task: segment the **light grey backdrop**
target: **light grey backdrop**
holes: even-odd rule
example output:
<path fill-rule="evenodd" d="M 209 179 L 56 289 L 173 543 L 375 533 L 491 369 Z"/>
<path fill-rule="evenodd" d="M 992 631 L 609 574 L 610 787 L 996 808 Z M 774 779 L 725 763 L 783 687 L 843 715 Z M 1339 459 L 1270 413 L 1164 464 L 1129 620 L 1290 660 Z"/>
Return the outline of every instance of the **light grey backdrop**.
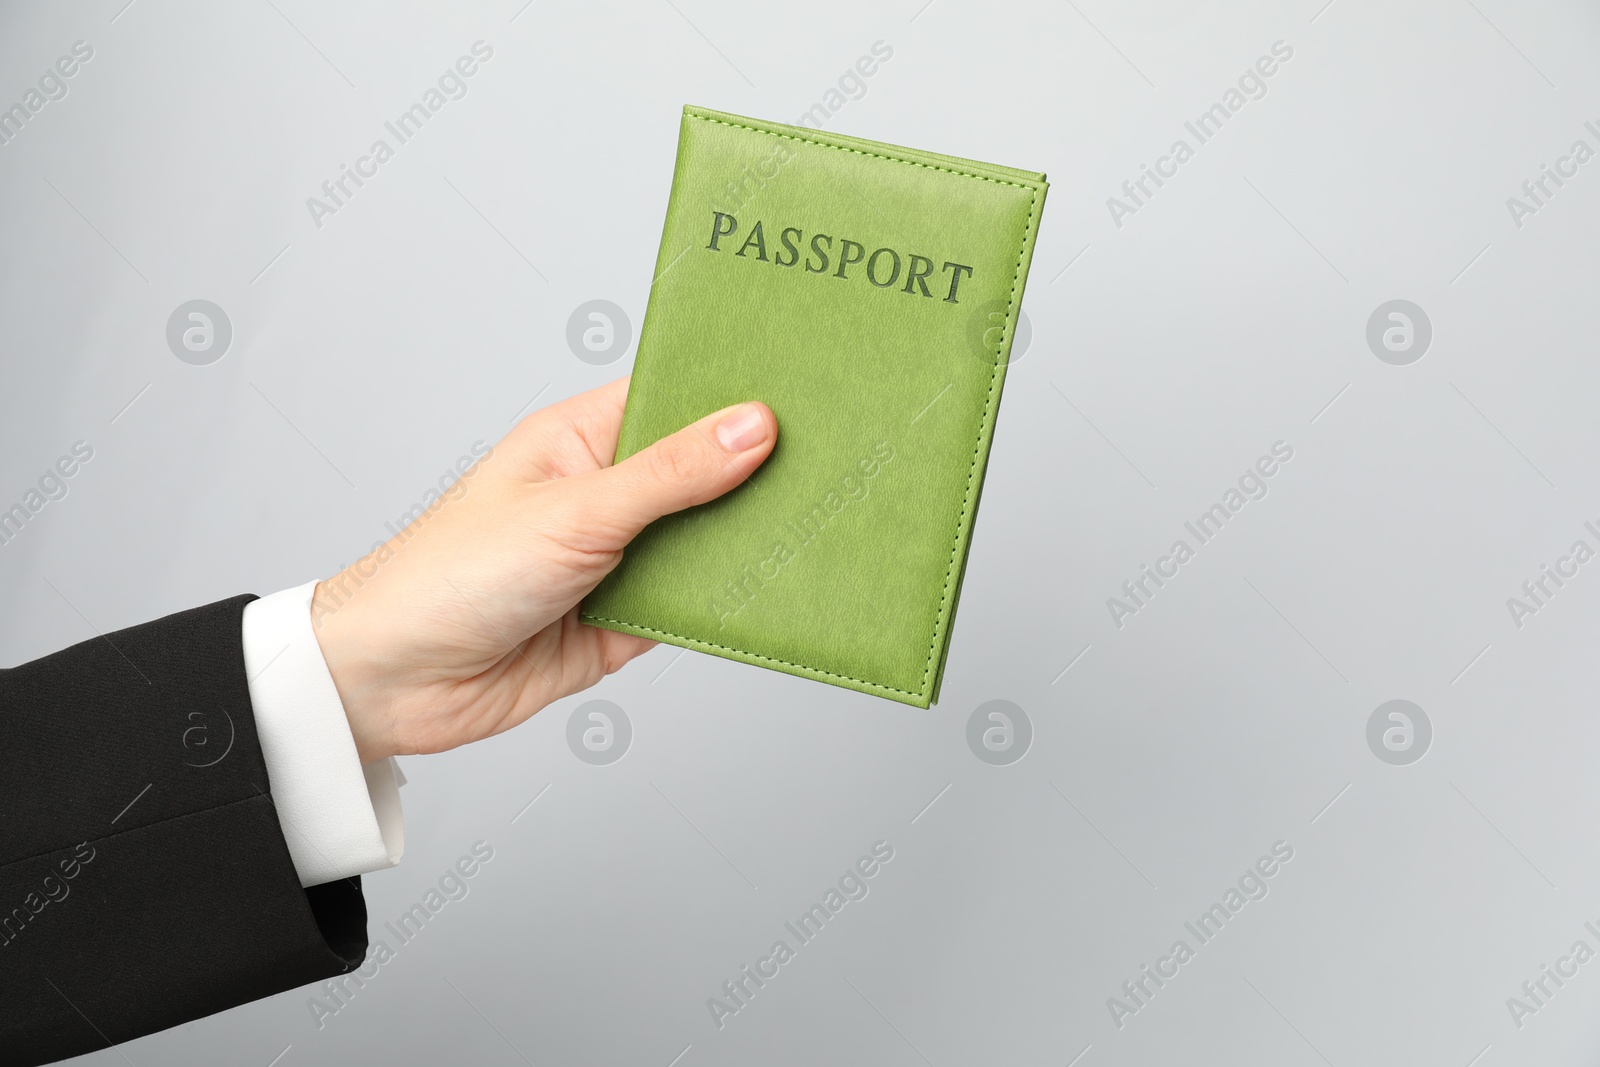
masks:
<path fill-rule="evenodd" d="M 941 704 L 931 713 L 667 647 L 507 736 L 448 755 L 407 761 L 405 863 L 366 880 L 375 938 L 480 840 L 495 857 L 342 1008 L 319 1021 L 302 989 L 86 1058 L 94 1064 L 1080 1064 L 1581 1064 L 1600 1054 L 1600 961 L 1561 963 L 1579 939 L 1600 950 L 1600 719 L 1594 710 L 1600 562 L 1561 564 L 1577 540 L 1600 550 L 1597 329 L 1600 162 L 1572 158 L 1575 141 L 1600 150 L 1599 13 L 1581 0 L 1327 0 L 1145 3 L 922 0 L 756 5 L 729 0 L 316 4 L 302 0 L 7 5 L 0 37 L 0 106 L 20 100 L 80 40 L 93 52 L 0 149 L 0 507 L 16 503 L 80 440 L 94 455 L 0 553 L 0 654 L 8 664 L 185 606 L 323 577 L 368 549 L 478 439 L 493 443 L 521 413 L 625 373 L 634 352 L 597 367 L 568 350 L 568 316 L 599 298 L 641 321 L 684 102 L 792 122 L 818 103 L 827 128 L 1047 172 L 1053 183 L 1025 304 L 1034 334 L 1008 382 Z M 706 1003 L 756 960 L 878 840 L 895 858 L 720 1029 Z M 623 707 L 634 730 L 624 759 L 593 767 L 567 746 L 568 716 L 592 697 Z M 1014 701 L 1032 726 L 1024 759 L 996 766 L 968 747 L 968 717 L 989 700 Z M 168 347 L 168 317 L 195 298 L 219 305 L 233 332 L 222 358 L 196 366 Z M 384 130 L 480 40 L 493 53 L 403 146 Z M 1205 545 L 1186 529 L 1280 441 L 1294 453 Z M 1182 538 L 1195 553 L 1119 627 L 1107 602 Z M 332 215 L 306 205 L 382 137 L 397 149 Z M 1123 991 L 1181 940 L 1194 952 L 1151 996 Z M 1025 732 L 1018 715 L 979 723 L 1012 756 Z M 1185 926 L 1218 902 L 1231 917 L 1206 944 Z M 893 51 L 870 78 L 840 80 L 879 41 Z M 1245 875 L 1279 842 L 1293 857 L 1260 882 Z M 1220 102 L 1227 119 L 1203 142 L 1186 125 Z M 1527 598 L 1545 563 L 1577 573 Z M 1144 164 L 1171 175 L 1129 197 Z M 1193 157 L 1161 164 L 1180 138 Z"/>

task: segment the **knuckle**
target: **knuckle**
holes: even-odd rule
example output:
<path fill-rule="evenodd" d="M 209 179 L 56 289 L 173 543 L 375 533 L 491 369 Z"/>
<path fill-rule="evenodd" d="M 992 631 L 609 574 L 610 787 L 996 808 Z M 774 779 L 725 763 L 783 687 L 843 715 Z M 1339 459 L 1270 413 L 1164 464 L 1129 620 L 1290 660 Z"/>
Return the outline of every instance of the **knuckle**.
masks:
<path fill-rule="evenodd" d="M 696 476 L 701 466 L 699 450 L 680 434 L 663 439 L 649 450 L 649 470 L 652 476 L 664 482 L 681 482 L 690 480 Z"/>

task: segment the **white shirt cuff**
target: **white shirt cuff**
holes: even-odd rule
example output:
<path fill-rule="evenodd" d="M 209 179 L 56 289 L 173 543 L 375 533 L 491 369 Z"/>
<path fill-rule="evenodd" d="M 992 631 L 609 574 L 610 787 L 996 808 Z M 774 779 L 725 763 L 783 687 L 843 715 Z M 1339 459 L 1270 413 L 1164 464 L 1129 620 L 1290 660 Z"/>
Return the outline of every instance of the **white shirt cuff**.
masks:
<path fill-rule="evenodd" d="M 307 887 L 391 867 L 398 863 L 404 850 L 403 818 L 398 789 L 404 779 L 392 758 L 362 767 L 342 704 L 311 623 L 310 605 L 316 581 L 250 602 L 243 611 L 242 644 L 256 729 L 282 831 L 302 886 Z"/>

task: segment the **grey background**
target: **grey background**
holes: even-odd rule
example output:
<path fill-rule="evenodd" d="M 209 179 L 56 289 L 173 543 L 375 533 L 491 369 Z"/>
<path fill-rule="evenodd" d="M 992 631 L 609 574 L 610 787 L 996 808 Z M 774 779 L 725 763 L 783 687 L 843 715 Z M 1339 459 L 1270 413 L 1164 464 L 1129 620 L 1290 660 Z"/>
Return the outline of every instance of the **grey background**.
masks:
<path fill-rule="evenodd" d="M 783 7 L 708 0 L 581 4 L 111 1 L 7 6 L 0 38 L 0 98 L 11 103 L 79 39 L 95 56 L 0 154 L 0 502 L 9 507 L 80 438 L 96 455 L 0 555 L 0 654 L 8 664 L 191 604 L 323 577 L 365 551 L 477 439 L 494 442 L 521 413 L 625 372 L 579 361 L 564 341 L 574 307 L 607 298 L 642 320 L 683 102 L 794 122 L 880 39 L 895 51 L 827 128 L 1047 172 L 1053 183 L 1025 303 L 1035 336 L 1009 379 L 941 702 L 931 713 L 666 647 L 503 738 L 406 765 L 407 853 L 400 868 L 366 879 L 375 937 L 480 839 L 495 860 L 321 1030 L 301 989 L 85 1058 L 94 1064 L 581 1063 L 1443 1064 L 1588 1063 L 1600 1052 L 1600 962 L 1591 962 L 1519 1030 L 1505 1002 L 1600 919 L 1600 726 L 1593 709 L 1600 563 L 1591 563 L 1519 630 L 1505 601 L 1600 519 L 1593 251 L 1600 240 L 1600 161 L 1591 162 L 1519 229 L 1505 202 L 1600 119 L 1594 6 L 1488 0 L 1179 3 L 821 2 Z M 719 1031 L 705 1003 L 880 838 L 896 850 L 871 887 Z M 1281 438 L 1295 457 L 1138 615 L 1115 628 L 1105 602 Z M 304 204 L 480 38 L 495 54 L 447 106 L 320 230 Z M 1121 1030 L 1105 1003 L 1281 839 L 1295 858 Z M 1278 39 L 1295 55 L 1120 229 L 1105 204 Z M 627 709 L 633 747 L 608 767 L 583 764 L 565 743 L 570 710 L 596 697 Z M 224 359 L 193 367 L 166 348 L 167 316 L 191 298 L 226 308 L 235 336 Z M 1420 362 L 1392 367 L 1366 348 L 1367 316 L 1393 298 L 1425 308 L 1435 336 Z M 1367 748 L 1367 718 L 1387 699 L 1416 701 L 1434 726 L 1426 758 L 1395 767 Z M 968 716 L 997 698 L 1025 708 L 1035 735 L 1025 759 L 994 767 L 967 748 Z"/>

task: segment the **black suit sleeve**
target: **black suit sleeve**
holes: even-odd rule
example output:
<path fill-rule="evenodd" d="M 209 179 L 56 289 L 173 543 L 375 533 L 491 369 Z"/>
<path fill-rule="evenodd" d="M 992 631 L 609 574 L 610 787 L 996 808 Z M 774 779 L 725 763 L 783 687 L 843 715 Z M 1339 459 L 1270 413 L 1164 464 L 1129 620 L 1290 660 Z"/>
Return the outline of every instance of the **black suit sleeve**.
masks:
<path fill-rule="evenodd" d="M 92 640 L 0 674 L 0 1062 L 24 1067 L 93 1051 L 284 990 L 347 972 L 361 963 L 367 947 L 365 906 L 358 878 L 303 890 L 282 835 L 255 729 L 241 644 L 242 611 L 252 597 L 241 596 Z"/>

